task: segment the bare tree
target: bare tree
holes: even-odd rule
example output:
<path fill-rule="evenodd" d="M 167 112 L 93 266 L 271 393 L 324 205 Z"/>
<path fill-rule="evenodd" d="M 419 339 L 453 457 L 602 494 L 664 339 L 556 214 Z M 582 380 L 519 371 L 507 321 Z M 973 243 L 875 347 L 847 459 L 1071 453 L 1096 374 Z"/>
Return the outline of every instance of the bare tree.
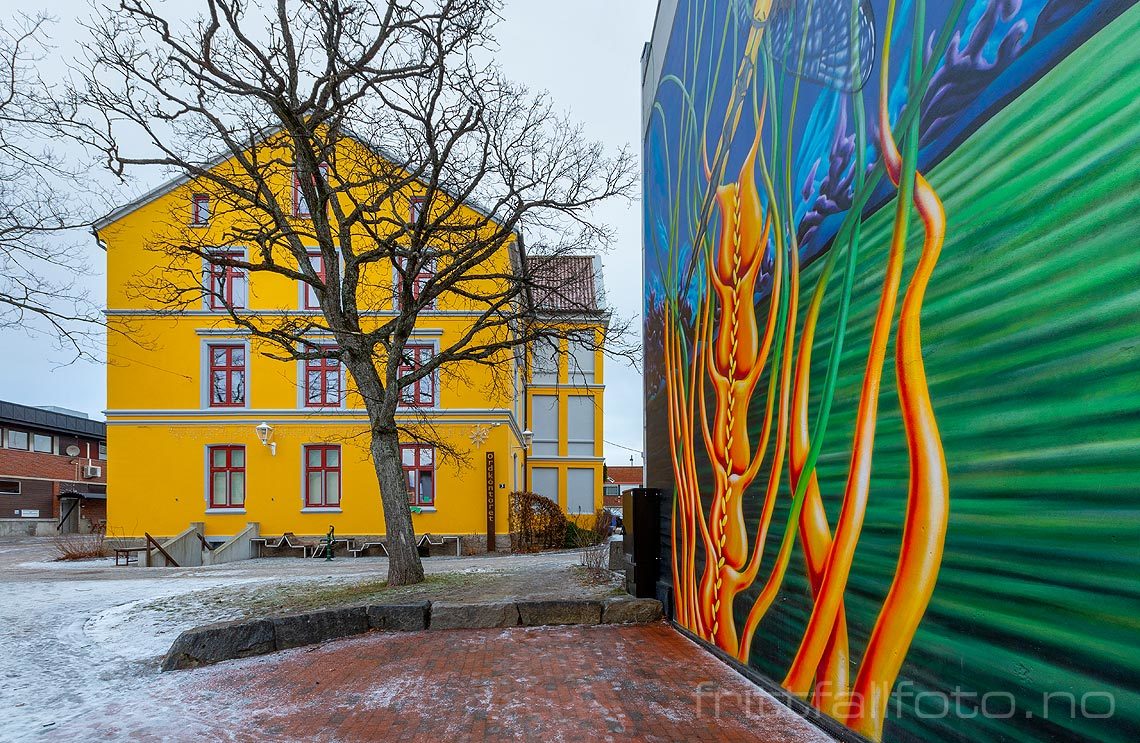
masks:
<path fill-rule="evenodd" d="M 75 164 L 51 149 L 52 138 L 59 138 L 72 112 L 54 96 L 52 88 L 35 72 L 39 62 L 47 55 L 46 36 L 48 17 L 20 15 L 0 25 L 0 328 L 21 328 L 29 332 L 45 331 L 77 358 L 93 356 L 94 334 L 100 330 L 100 314 L 78 280 L 87 265 L 73 230 L 84 227 L 86 208 L 68 184 L 74 182 Z"/>
<path fill-rule="evenodd" d="M 102 148 L 116 173 L 138 166 L 163 167 L 194 181 L 232 218 L 223 239 L 195 240 L 182 231 L 149 247 L 170 259 L 138 287 L 172 309 L 209 299 L 226 309 L 231 320 L 260 340 L 265 353 L 287 361 L 333 356 L 344 364 L 362 398 L 370 423 L 370 450 L 379 484 L 388 539 L 390 585 L 422 581 L 399 450 L 401 396 L 421 380 L 443 371 L 458 375 L 475 363 L 508 370 L 535 341 L 570 333 L 595 346 L 602 339 L 567 320 L 597 311 L 585 302 L 572 313 L 580 277 L 542 269 L 559 256 L 597 251 L 610 241 L 610 231 L 590 217 L 593 206 L 616 197 L 630 198 L 635 184 L 634 160 L 626 150 L 610 155 L 555 110 L 550 100 L 507 81 L 492 59 L 499 0 L 304 0 L 259 6 L 239 0 L 201 0 L 201 16 L 188 24 L 166 16 L 143 0 L 101 6 L 91 26 L 82 96 L 103 134 L 88 141 Z M 312 289 L 320 313 L 271 316 L 245 310 L 207 277 L 226 270 L 282 275 Z M 460 303 L 476 312 L 461 337 L 410 369 L 404 353 L 418 316 L 441 302 Z M 248 255 L 216 250 L 217 244 L 251 245 Z M 555 295 L 562 300 L 554 313 L 539 308 Z M 336 341 L 331 350 L 316 339 L 322 335 Z M 209 265 L 204 279 L 192 264 Z M 427 424 L 412 435 L 431 437 Z"/>

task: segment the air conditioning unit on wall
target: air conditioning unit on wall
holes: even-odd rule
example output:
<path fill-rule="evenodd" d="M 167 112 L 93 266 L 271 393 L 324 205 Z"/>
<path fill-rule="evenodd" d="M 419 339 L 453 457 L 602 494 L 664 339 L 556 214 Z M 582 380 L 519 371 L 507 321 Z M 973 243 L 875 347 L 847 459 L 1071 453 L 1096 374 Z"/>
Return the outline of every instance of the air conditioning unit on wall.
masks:
<path fill-rule="evenodd" d="M 98 478 L 102 476 L 102 469 L 100 466 L 92 465 L 85 465 L 83 468 L 83 478 Z"/>

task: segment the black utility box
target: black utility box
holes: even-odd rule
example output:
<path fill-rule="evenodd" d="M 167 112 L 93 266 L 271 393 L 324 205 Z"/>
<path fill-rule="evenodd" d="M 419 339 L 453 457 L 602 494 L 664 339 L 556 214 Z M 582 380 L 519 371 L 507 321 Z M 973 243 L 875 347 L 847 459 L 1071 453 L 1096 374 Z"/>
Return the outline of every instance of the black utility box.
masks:
<path fill-rule="evenodd" d="M 626 587 L 628 592 L 639 598 L 657 598 L 656 588 L 659 572 L 661 523 L 660 518 L 662 490 L 651 488 L 636 488 L 623 493 L 623 521 L 624 525 L 623 544 L 626 566 Z"/>

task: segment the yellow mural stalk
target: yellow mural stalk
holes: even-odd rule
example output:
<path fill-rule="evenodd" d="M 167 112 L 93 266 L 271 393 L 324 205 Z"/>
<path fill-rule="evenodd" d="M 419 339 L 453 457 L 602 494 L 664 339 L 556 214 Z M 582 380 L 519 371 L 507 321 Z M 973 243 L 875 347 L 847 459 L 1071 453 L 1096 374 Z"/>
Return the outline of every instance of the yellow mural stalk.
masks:
<path fill-rule="evenodd" d="M 793 493 L 798 486 L 810 448 L 808 421 L 808 405 L 812 348 L 827 278 L 826 271 L 816 288 L 805 318 L 797 359 L 793 395 L 793 424 L 790 445 L 790 482 Z M 823 657 L 816 671 L 813 705 L 835 718 L 845 716 L 847 687 L 849 682 L 849 653 L 845 611 L 841 603 Z M 804 550 L 813 598 L 817 598 L 821 588 L 828 554 L 832 544 L 831 532 L 814 468 L 809 477 L 799 521 L 799 534 Z M 807 687 L 788 690 L 802 697 L 808 696 Z"/>
<path fill-rule="evenodd" d="M 902 305 L 896 347 L 896 372 L 910 467 L 907 507 L 902 543 L 894 578 L 871 635 L 853 690 L 848 726 L 875 740 L 881 739 L 890 692 L 934 590 L 942 558 L 949 513 L 949 484 L 944 453 L 929 392 L 922 355 L 921 312 L 926 290 L 940 254 L 946 231 L 945 211 L 939 197 L 923 175 L 915 173 L 914 203 L 923 223 L 925 234 L 922 253 Z M 895 184 L 899 184 L 903 165 L 889 128 L 880 127 L 890 141 L 885 160 L 887 173 Z M 891 27 L 888 23 L 885 42 L 889 49 Z M 880 102 L 882 120 L 885 104 Z"/>
<path fill-rule="evenodd" d="M 712 640 L 722 647 L 736 648 L 738 644 L 732 610 L 733 599 L 741 587 L 738 573 L 747 561 L 748 541 L 743 515 L 742 494 L 751 483 L 753 458 L 747 426 L 747 410 L 765 363 L 753 299 L 768 241 L 769 225 L 763 214 L 754 174 L 756 153 L 760 145 L 759 128 L 753 146 L 743 165 L 738 182 L 720 187 L 717 194 L 722 220 L 717 254 L 709 266 L 709 279 L 719 307 L 718 328 L 709 359 L 709 378 L 716 402 L 711 434 L 713 449 L 708 452 L 714 471 L 714 495 L 708 523 L 714 551 L 707 561 L 702 582 L 703 595 L 707 596 Z"/>
<path fill-rule="evenodd" d="M 783 685 L 790 689 L 809 689 L 834 626 L 846 587 L 867 507 L 883 365 L 896 305 L 909 226 L 909 215 L 913 179 L 902 179 L 896 200 L 895 219 L 880 300 L 872 331 L 871 343 L 860 396 L 850 465 L 838 523 L 821 584 L 804 636 Z M 884 158 L 899 156 L 890 135 L 890 126 L 887 100 L 889 64 L 884 54 L 880 87 L 880 139 Z M 888 25 L 893 17 L 893 0 L 888 13 Z"/>

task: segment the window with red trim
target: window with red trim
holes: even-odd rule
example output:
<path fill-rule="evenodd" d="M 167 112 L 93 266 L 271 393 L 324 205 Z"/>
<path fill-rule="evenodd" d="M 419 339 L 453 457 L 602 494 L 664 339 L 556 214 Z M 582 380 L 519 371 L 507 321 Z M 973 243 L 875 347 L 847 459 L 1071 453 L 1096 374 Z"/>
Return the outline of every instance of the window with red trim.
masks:
<path fill-rule="evenodd" d="M 426 287 L 427 283 L 433 279 L 436 273 L 434 261 L 428 260 L 421 265 L 417 273 L 412 277 L 411 292 L 414 299 L 419 299 Z M 435 304 L 434 299 L 424 305 L 424 309 L 434 309 Z M 396 296 L 398 301 L 402 287 L 397 285 L 395 291 Z M 397 273 L 397 284 L 401 279 Z"/>
<path fill-rule="evenodd" d="M 210 388 L 209 407 L 240 407 L 245 405 L 246 397 L 246 350 L 244 345 L 210 344 L 208 348 L 209 362 L 209 382 Z"/>
<path fill-rule="evenodd" d="M 299 175 L 294 170 L 293 183 L 293 203 L 294 215 L 304 217 L 311 216 L 311 212 L 303 191 Z M 322 163 L 319 167 L 322 177 L 327 183 L 328 166 L 326 163 Z"/>
<path fill-rule="evenodd" d="M 319 358 L 304 359 L 305 389 L 305 407 L 339 407 L 342 403 L 342 376 L 340 363 L 337 359 L 326 356 Z M 333 347 L 326 347 L 325 351 L 332 351 Z"/>
<path fill-rule="evenodd" d="M 208 448 L 209 470 L 208 491 L 210 508 L 243 508 L 245 504 L 245 450 L 243 446 L 212 446 Z"/>
<path fill-rule="evenodd" d="M 246 300 L 246 279 L 244 270 L 238 267 L 208 263 L 207 268 L 207 284 L 208 304 L 211 309 L 244 308 Z M 211 254 L 217 258 L 240 261 L 244 259 L 244 254 L 239 251 L 221 251 Z"/>
<path fill-rule="evenodd" d="M 310 445 L 304 447 L 305 467 L 305 507 L 340 507 L 340 445 Z"/>
<path fill-rule="evenodd" d="M 417 225 L 420 218 L 423 213 L 427 201 L 426 197 L 416 197 L 410 198 L 409 207 L 409 225 Z"/>
<path fill-rule="evenodd" d="M 206 225 L 210 218 L 210 197 L 206 194 L 197 193 L 192 196 L 191 224 L 198 226 Z"/>
<path fill-rule="evenodd" d="M 407 483 L 409 504 L 415 506 L 433 506 L 435 494 L 434 485 L 434 450 L 431 446 L 415 444 L 409 444 L 400 446 L 401 452 L 402 464 Z"/>
<path fill-rule="evenodd" d="M 315 251 L 308 251 L 308 258 L 314 270 L 323 284 L 326 280 L 326 269 L 323 254 L 319 250 Z M 304 309 L 311 310 L 320 309 L 320 304 L 315 289 L 311 284 L 304 283 Z"/>
<path fill-rule="evenodd" d="M 410 407 L 433 407 L 435 403 L 434 374 L 428 374 L 409 386 L 401 389 L 400 394 L 400 400 L 401 406 Z M 429 363 L 433 356 L 435 350 L 429 345 L 407 345 L 397 372 L 401 377 L 414 372 Z"/>

